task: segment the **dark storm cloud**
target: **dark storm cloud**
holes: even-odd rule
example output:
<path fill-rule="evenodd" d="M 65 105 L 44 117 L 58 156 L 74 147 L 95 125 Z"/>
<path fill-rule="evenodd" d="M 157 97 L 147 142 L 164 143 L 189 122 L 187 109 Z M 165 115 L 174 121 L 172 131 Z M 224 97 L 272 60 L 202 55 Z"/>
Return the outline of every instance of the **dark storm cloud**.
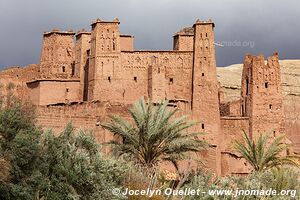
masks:
<path fill-rule="evenodd" d="M 77 30 L 83 28 L 89 28 L 90 22 L 94 19 L 99 18 L 111 21 L 115 16 L 121 20 L 120 32 L 135 35 L 135 49 L 172 49 L 172 35 L 183 27 L 192 25 L 197 18 L 204 19 L 213 19 L 216 25 L 215 32 L 215 41 L 224 45 L 223 47 L 216 47 L 218 65 L 222 66 L 242 62 L 245 53 L 264 54 L 268 55 L 278 50 L 282 58 L 300 58 L 300 33 L 299 19 L 300 15 L 300 1 L 296 0 L 285 1 L 273 0 L 262 1 L 258 0 L 207 0 L 203 1 L 197 0 L 84 0 L 53 0 L 49 1 L 39 0 L 0 0 L 0 67 L 15 65 L 25 65 L 39 62 L 42 36 L 42 31 L 48 31 L 55 27 L 64 30 L 70 28 Z"/>

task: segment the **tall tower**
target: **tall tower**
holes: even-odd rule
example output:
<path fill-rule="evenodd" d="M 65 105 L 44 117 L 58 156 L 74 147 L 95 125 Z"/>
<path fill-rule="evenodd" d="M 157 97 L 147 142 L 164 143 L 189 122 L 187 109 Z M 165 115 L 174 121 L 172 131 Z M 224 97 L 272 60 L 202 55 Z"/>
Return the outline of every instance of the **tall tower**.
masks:
<path fill-rule="evenodd" d="M 123 99 L 122 94 L 122 84 L 120 80 L 121 78 L 120 58 L 120 54 L 121 50 L 120 45 L 119 20 L 115 18 L 112 22 L 102 21 L 98 19 L 92 24 L 91 43 L 91 47 L 89 67 L 89 83 L 88 100 L 99 100 L 103 101 L 110 100 L 114 100 L 119 101 Z M 111 91 L 113 88 L 121 91 L 117 91 L 113 93 Z M 111 96 L 114 94 L 115 96 Z"/>
<path fill-rule="evenodd" d="M 60 31 L 55 29 L 50 32 L 45 32 L 43 35 L 43 42 L 41 55 L 40 62 L 40 74 L 41 78 L 60 78 L 64 79 L 72 77 L 76 75 L 76 71 L 74 61 L 74 32 L 70 31 Z"/>
<path fill-rule="evenodd" d="M 280 74 L 280 67 L 278 57 L 278 53 L 274 53 L 273 56 L 268 57 L 266 65 L 263 55 L 257 56 L 246 55 L 244 62 L 243 72 L 242 79 L 242 89 L 241 93 L 242 99 L 242 108 L 241 108 L 243 116 L 248 116 L 250 121 L 250 136 L 254 137 L 260 134 L 265 134 L 270 133 L 274 136 L 280 133 L 284 133 L 284 119 L 282 103 L 282 96 Z"/>
<path fill-rule="evenodd" d="M 210 20 L 207 22 L 197 20 L 193 27 L 194 27 L 194 44 L 193 67 L 192 104 L 192 110 L 193 116 L 196 120 L 201 122 L 200 126 L 197 131 L 206 133 L 204 137 L 210 143 L 216 146 L 214 155 L 216 159 L 215 161 L 216 163 L 211 164 L 212 169 L 214 167 L 219 175 L 221 168 L 216 166 L 220 166 L 220 156 L 219 147 L 221 135 L 220 124 L 220 117 L 218 95 L 218 85 L 216 71 L 216 65 L 214 43 L 214 23 Z"/>

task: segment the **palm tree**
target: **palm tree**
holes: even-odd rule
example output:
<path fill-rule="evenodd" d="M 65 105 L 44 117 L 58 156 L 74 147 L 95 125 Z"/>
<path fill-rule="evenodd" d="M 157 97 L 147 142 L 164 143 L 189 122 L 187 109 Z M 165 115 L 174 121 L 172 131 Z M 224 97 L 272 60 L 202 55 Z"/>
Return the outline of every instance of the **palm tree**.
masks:
<path fill-rule="evenodd" d="M 288 150 L 290 146 L 283 142 L 284 135 L 280 136 L 276 138 L 270 143 L 270 137 L 267 135 L 260 135 L 257 140 L 251 140 L 244 131 L 244 141 L 242 142 L 235 141 L 235 148 L 242 156 L 253 168 L 256 171 L 261 171 L 275 167 L 279 167 L 283 165 L 290 165 L 299 166 L 299 163 L 296 161 L 300 158 L 297 156 L 288 155 L 283 157 L 283 153 Z"/>
<path fill-rule="evenodd" d="M 125 154 L 130 156 L 139 164 L 145 167 L 150 168 L 157 166 L 158 163 L 162 161 L 171 161 L 177 169 L 177 160 L 184 159 L 189 152 L 197 152 L 204 149 L 208 146 L 207 143 L 196 138 L 199 133 L 187 133 L 189 128 L 196 124 L 194 121 L 187 121 L 187 117 L 185 116 L 177 118 L 174 116 L 178 109 L 168 107 L 168 101 L 165 101 L 158 105 L 154 106 L 152 102 L 145 102 L 143 98 L 137 101 L 129 111 L 132 120 L 130 121 L 118 116 L 110 116 L 110 122 L 101 126 L 117 136 L 120 136 L 124 142 L 112 141 L 109 143 L 113 145 L 113 151 L 117 153 L 120 156 Z"/>

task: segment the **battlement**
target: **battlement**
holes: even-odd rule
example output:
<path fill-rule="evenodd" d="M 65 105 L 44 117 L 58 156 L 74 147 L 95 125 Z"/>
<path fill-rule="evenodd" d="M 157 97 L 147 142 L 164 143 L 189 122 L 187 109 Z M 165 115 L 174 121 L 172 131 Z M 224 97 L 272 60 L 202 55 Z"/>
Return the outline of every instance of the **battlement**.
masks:
<path fill-rule="evenodd" d="M 61 31 L 60 29 L 54 28 L 53 30 L 48 32 L 44 32 L 43 34 L 44 38 L 45 36 L 49 36 L 54 34 L 63 35 L 70 35 L 74 36 L 75 34 L 72 29 L 70 29 L 66 31 Z"/>
<path fill-rule="evenodd" d="M 77 37 L 75 38 L 79 37 L 84 34 L 85 35 L 91 35 L 91 32 L 86 30 L 87 29 L 83 29 L 78 31 L 77 32 L 75 36 Z"/>
<path fill-rule="evenodd" d="M 91 26 L 93 26 L 97 24 L 98 23 L 115 23 L 120 24 L 120 22 L 118 18 L 116 18 L 112 21 L 104 21 L 98 18 L 94 21 L 92 21 Z"/>
<path fill-rule="evenodd" d="M 207 25 L 211 24 L 213 27 L 214 29 L 215 25 L 214 23 L 210 18 L 208 21 L 204 21 L 199 19 L 198 18 L 193 26 L 198 25 Z"/>

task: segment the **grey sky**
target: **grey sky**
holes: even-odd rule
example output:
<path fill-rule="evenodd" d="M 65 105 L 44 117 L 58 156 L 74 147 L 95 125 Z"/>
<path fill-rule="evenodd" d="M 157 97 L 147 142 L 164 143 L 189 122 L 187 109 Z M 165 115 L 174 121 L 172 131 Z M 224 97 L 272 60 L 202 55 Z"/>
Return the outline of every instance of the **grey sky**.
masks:
<path fill-rule="evenodd" d="M 274 51 L 278 51 L 281 58 L 300 58 L 300 1 L 296 0 L 242 0 L 146 0 L 32 0 L 0 0 L 0 68 L 15 65 L 23 66 L 29 64 L 39 62 L 42 36 L 43 31 L 48 31 L 55 27 L 62 29 L 71 28 L 75 31 L 82 28 L 90 29 L 90 22 L 97 18 L 108 20 L 118 17 L 121 22 L 120 29 L 122 33 L 135 35 L 135 49 L 172 49 L 172 35 L 183 27 L 192 25 L 198 17 L 203 20 L 211 18 L 216 23 L 215 34 L 215 40 L 226 45 L 223 47 L 216 47 L 217 61 L 218 66 L 224 66 L 235 63 L 241 63 L 245 53 L 261 54 L 269 55 Z"/>

